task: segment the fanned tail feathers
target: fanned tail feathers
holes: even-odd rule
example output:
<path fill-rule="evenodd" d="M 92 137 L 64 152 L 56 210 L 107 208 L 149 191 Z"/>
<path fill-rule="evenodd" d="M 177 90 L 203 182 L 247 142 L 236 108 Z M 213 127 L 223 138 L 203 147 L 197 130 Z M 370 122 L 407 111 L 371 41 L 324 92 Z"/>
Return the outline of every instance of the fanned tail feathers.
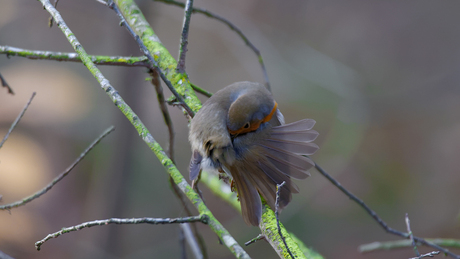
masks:
<path fill-rule="evenodd" d="M 310 129 L 315 125 L 315 121 L 310 119 L 306 119 L 292 123 L 273 127 L 271 136 L 250 149 L 243 159 L 244 161 L 237 162 L 230 166 L 229 170 L 232 174 L 240 198 L 243 217 L 246 223 L 258 226 L 261 214 L 261 205 L 259 193 L 263 196 L 267 203 L 274 209 L 276 196 L 276 185 L 286 181 L 286 184 L 280 189 L 280 209 L 284 208 L 292 199 L 292 193 L 298 193 L 299 190 L 296 184 L 291 181 L 291 177 L 298 179 L 304 179 L 309 176 L 308 170 L 314 166 L 314 162 L 304 155 L 311 155 L 318 149 L 317 145 L 311 142 L 315 140 L 318 135 L 316 131 Z"/>

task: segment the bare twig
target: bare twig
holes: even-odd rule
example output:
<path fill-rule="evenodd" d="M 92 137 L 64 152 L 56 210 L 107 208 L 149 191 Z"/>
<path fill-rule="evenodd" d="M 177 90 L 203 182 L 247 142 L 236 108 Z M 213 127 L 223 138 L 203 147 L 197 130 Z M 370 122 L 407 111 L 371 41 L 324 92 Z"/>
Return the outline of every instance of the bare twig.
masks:
<path fill-rule="evenodd" d="M 112 0 L 108 0 L 108 7 L 115 11 L 120 20 L 121 20 L 120 25 L 125 26 L 131 35 L 134 37 L 142 52 L 148 59 L 151 64 L 153 69 L 158 72 L 158 73 L 167 86 L 177 99 L 186 112 L 192 117 L 193 117 L 195 113 L 192 110 L 186 103 L 183 98 L 176 90 L 169 80 L 166 77 L 159 67 L 158 63 L 156 61 L 150 53 L 150 52 L 140 38 L 126 21 L 116 4 Z"/>
<path fill-rule="evenodd" d="M 225 24 L 232 30 L 237 33 L 240 37 L 251 50 L 256 54 L 262 70 L 265 81 L 266 86 L 270 91 L 270 84 L 268 76 L 264 62 L 259 50 L 255 46 L 243 33 L 239 28 L 226 19 L 220 16 L 205 9 L 195 7 L 192 9 L 192 13 L 200 13 L 210 18 L 215 19 Z M 184 8 L 186 4 L 172 0 L 152 0 L 154 1 L 161 2 L 177 6 Z"/>
<path fill-rule="evenodd" d="M 252 239 L 245 243 L 245 246 L 248 246 L 260 240 L 266 239 L 265 238 L 265 236 L 261 234 L 258 235 L 258 236 Z"/>
<path fill-rule="evenodd" d="M 40 250 L 42 245 L 47 241 L 52 238 L 56 238 L 64 234 L 79 230 L 85 228 L 96 226 L 102 226 L 110 224 L 158 224 L 171 224 L 175 223 L 196 222 L 208 223 L 208 217 L 205 215 L 198 216 L 181 218 L 146 218 L 148 217 L 140 218 L 128 218 L 126 219 L 114 218 L 102 220 L 97 220 L 83 223 L 75 226 L 64 228 L 57 232 L 48 235 L 43 239 L 35 243 L 36 250 Z"/>
<path fill-rule="evenodd" d="M 205 96 L 210 97 L 212 96 L 212 93 L 207 91 L 206 90 L 199 87 L 192 83 L 191 84 L 191 88 L 192 86 L 193 90 Z"/>
<path fill-rule="evenodd" d="M 417 248 L 416 242 L 415 242 L 413 234 L 411 230 L 409 217 L 407 212 L 405 215 L 405 221 L 407 229 L 407 231 L 409 235 L 412 245 L 414 251 L 417 257 L 420 257 L 420 254 Z"/>
<path fill-rule="evenodd" d="M 50 29 L 51 28 L 54 22 L 54 19 L 52 15 L 49 17 L 49 21 L 48 25 Z M 59 1 L 60 0 L 55 0 L 54 3 L 54 8 L 56 8 Z"/>
<path fill-rule="evenodd" d="M 154 70 L 150 69 L 149 73 L 153 79 L 151 81 L 155 88 L 157 93 L 157 97 L 159 104 L 160 108 L 162 112 L 165 123 L 167 125 L 169 134 L 169 144 L 167 149 L 168 155 L 174 163 L 174 130 L 173 125 L 168 108 L 166 104 L 163 92 L 159 78 L 158 73 Z M 201 237 L 198 232 L 196 225 L 193 225 L 195 235 L 185 235 L 189 244 L 195 244 L 199 243 L 200 247 L 203 252 L 200 251 L 201 257 L 203 259 L 203 254 L 206 254 L 205 249 L 204 243 L 201 241 Z M 169 181 L 174 192 L 174 193 L 181 202 L 187 213 L 190 217 L 191 213 L 187 205 L 186 198 L 182 192 L 181 193 L 179 189 L 172 178 L 170 176 Z M 181 225 L 181 228 L 185 228 L 185 226 Z M 188 224 L 184 224 L 189 228 Z M 195 240 L 188 240 L 192 238 Z M 196 241 L 197 238 L 200 242 Z"/>
<path fill-rule="evenodd" d="M 403 248 L 407 248 L 412 246 L 411 240 L 404 239 L 402 240 L 391 241 L 381 242 L 373 242 L 368 244 L 364 244 L 359 246 L 358 250 L 362 253 L 372 252 L 378 250 L 387 250 Z M 460 240 L 454 239 L 438 239 L 440 238 L 434 239 L 426 238 L 425 240 L 429 242 L 440 246 L 449 247 L 460 248 Z"/>
<path fill-rule="evenodd" d="M 106 7 L 108 5 L 106 1 L 104 0 L 95 0 L 101 4 L 105 5 Z"/>
<path fill-rule="evenodd" d="M 279 221 L 279 204 L 280 188 L 284 186 L 286 183 L 284 180 L 281 184 L 277 184 L 276 189 L 275 211 L 276 220 L 277 224 L 278 232 L 288 252 L 292 259 L 295 259 L 294 255 L 293 255 L 288 246 L 283 235 L 282 234 Z"/>
<path fill-rule="evenodd" d="M 178 63 L 176 69 L 177 73 L 184 73 L 185 71 L 185 60 L 187 49 L 188 41 L 188 37 L 190 21 L 191 16 L 193 7 L 193 0 L 187 0 L 184 10 L 185 14 L 184 15 L 183 27 L 181 35 L 180 48 L 179 52 Z"/>
<path fill-rule="evenodd" d="M 10 255 L 3 253 L 5 252 L 0 251 L 0 259 L 15 259 L 13 257 L 9 256 Z"/>
<path fill-rule="evenodd" d="M 31 97 L 21 112 L 15 120 L 11 126 L 7 133 L 3 139 L 0 143 L 0 148 L 2 147 L 4 143 L 8 138 L 11 133 L 19 122 L 25 113 L 32 101 L 36 94 L 34 91 Z"/>
<path fill-rule="evenodd" d="M 0 79 L 2 86 L 7 88 L 8 89 L 8 93 L 12 94 L 13 95 L 14 95 L 14 91 L 13 90 L 9 85 L 1 74 L 0 75 Z"/>
<path fill-rule="evenodd" d="M 158 72 L 155 70 L 150 70 L 149 73 L 151 75 L 152 79 L 151 81 L 155 88 L 157 94 L 157 98 L 159 103 L 160 108 L 162 112 L 164 121 L 168 129 L 169 137 L 169 144 L 167 149 L 168 153 L 168 155 L 173 162 L 175 161 L 174 158 L 174 137 L 175 137 L 173 124 L 170 115 L 164 96 L 160 81 L 158 77 L 159 77 Z"/>
<path fill-rule="evenodd" d="M 331 176 L 316 163 L 315 164 L 315 168 L 334 185 L 338 188 L 347 196 L 354 201 L 366 211 L 385 231 L 391 234 L 399 236 L 405 238 L 409 238 L 409 234 L 398 231 L 390 227 L 378 216 L 376 212 L 366 205 L 363 201 L 353 194 L 347 190 L 336 180 Z M 440 246 L 419 237 L 413 236 L 414 240 L 424 245 L 429 246 L 449 255 L 454 258 L 460 259 L 460 256 L 459 256 Z"/>
<path fill-rule="evenodd" d="M 434 251 L 424 254 L 421 255 L 416 257 L 408 258 L 411 259 L 419 259 L 427 257 L 434 257 L 434 256 L 439 254 L 441 252 L 437 251 Z"/>
<path fill-rule="evenodd" d="M 193 254 L 196 259 L 203 259 L 204 257 L 202 248 L 199 244 L 195 238 L 194 234 L 191 229 L 190 224 L 181 224 L 180 227 L 184 234 L 188 244 L 191 249 Z"/>
<path fill-rule="evenodd" d="M 181 259 L 187 259 L 187 255 L 185 245 L 185 239 L 184 232 L 181 227 L 179 230 L 179 246 L 181 250 Z"/>
<path fill-rule="evenodd" d="M 44 188 L 32 195 L 19 201 L 8 204 L 1 206 L 0 205 L 0 210 L 10 210 L 11 208 L 18 207 L 24 205 L 33 200 L 39 197 L 47 192 L 56 184 L 66 176 L 70 173 L 70 172 L 88 153 L 96 145 L 106 136 L 114 130 L 114 126 L 111 126 L 101 135 L 82 153 L 80 155 L 68 168 Z"/>

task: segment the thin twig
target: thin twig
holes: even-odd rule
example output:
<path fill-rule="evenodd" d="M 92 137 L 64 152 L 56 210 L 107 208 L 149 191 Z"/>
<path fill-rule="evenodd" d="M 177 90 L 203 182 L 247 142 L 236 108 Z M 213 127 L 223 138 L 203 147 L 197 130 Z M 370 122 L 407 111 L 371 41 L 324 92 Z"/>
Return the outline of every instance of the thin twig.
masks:
<path fill-rule="evenodd" d="M 1 74 L 0 75 L 0 79 L 2 86 L 7 88 L 8 89 L 8 93 L 12 94 L 13 95 L 15 94 L 13 90 L 9 85 Z"/>
<path fill-rule="evenodd" d="M 338 188 L 347 196 L 354 201 L 366 211 L 385 231 L 391 234 L 399 236 L 405 238 L 409 238 L 408 233 L 404 233 L 396 230 L 390 227 L 378 216 L 376 212 L 366 205 L 363 201 L 353 194 L 347 190 L 336 180 L 331 176 L 316 163 L 315 164 L 315 168 L 334 185 Z M 425 239 L 413 236 L 414 240 L 424 245 L 429 246 L 436 249 L 441 251 L 446 254 L 447 254 L 456 259 L 460 259 L 460 256 L 459 256 L 440 246 L 430 242 L 426 241 Z"/>
<path fill-rule="evenodd" d="M 417 248 L 417 247 L 416 243 L 414 239 L 413 232 L 411 230 L 409 217 L 407 212 L 405 215 L 405 221 L 407 229 L 407 231 L 409 235 L 412 245 L 414 251 L 417 257 L 420 257 L 420 254 Z"/>
<path fill-rule="evenodd" d="M 7 133 L 3 139 L 0 143 L 0 148 L 2 147 L 4 143 L 8 138 L 10 134 L 14 129 L 21 119 L 25 113 L 31 103 L 33 99 L 36 94 L 34 91 L 31 97 L 21 112 L 15 120 L 11 126 Z"/>
<path fill-rule="evenodd" d="M 381 242 L 374 242 L 367 244 L 360 245 L 358 249 L 360 253 L 365 253 L 372 252 L 378 250 L 390 250 L 394 249 L 407 248 L 412 246 L 411 240 L 404 239 L 400 240 Z M 447 247 L 460 248 L 460 240 L 454 239 L 443 239 L 435 238 L 437 239 L 426 238 L 425 240 L 431 243 L 441 246 Z"/>
<path fill-rule="evenodd" d="M 203 14 L 207 17 L 215 19 L 225 24 L 232 30 L 237 33 L 240 37 L 251 50 L 256 54 L 262 70 L 265 81 L 266 86 L 269 90 L 271 89 L 266 68 L 259 50 L 255 46 L 244 34 L 241 30 L 226 19 L 220 16 L 205 9 L 195 7 L 192 9 L 192 13 L 199 13 Z M 172 0 L 152 0 L 154 1 L 161 2 L 177 6 L 184 8 L 185 4 L 183 3 Z"/>
<path fill-rule="evenodd" d="M 266 239 L 265 238 L 265 236 L 261 234 L 258 235 L 258 236 L 252 239 L 245 243 L 245 246 L 248 246 L 260 240 Z"/>
<path fill-rule="evenodd" d="M 205 96 L 210 97 L 212 96 L 212 93 L 207 91 L 204 89 L 203 89 L 192 83 L 191 84 L 191 88 L 192 86 L 193 90 Z"/>
<path fill-rule="evenodd" d="M 177 99 L 181 105 L 189 115 L 189 116 L 193 117 L 195 113 L 192 110 L 186 103 L 183 98 L 176 90 L 169 80 L 166 77 L 164 73 L 160 69 L 158 64 L 151 54 L 150 52 L 140 38 L 126 21 L 116 4 L 112 0 L 108 0 L 108 7 L 115 11 L 120 20 L 121 20 L 120 25 L 125 26 L 129 32 L 134 38 L 139 46 L 142 52 L 148 59 L 152 66 L 152 69 L 156 70 L 162 79 Z"/>
<path fill-rule="evenodd" d="M 193 254 L 196 259 L 202 259 L 204 258 L 203 251 L 201 247 L 195 238 L 194 234 L 191 229 L 190 224 L 181 224 L 180 226 L 182 230 L 183 231 L 188 244 L 191 249 Z"/>
<path fill-rule="evenodd" d="M 169 137 L 169 144 L 167 148 L 169 158 L 174 162 L 175 161 L 174 156 L 174 137 L 175 137 L 173 124 L 170 115 L 164 96 L 160 81 L 158 77 L 159 77 L 158 72 L 155 70 L 150 70 L 149 73 L 150 74 L 152 78 L 151 82 L 154 86 L 157 94 L 157 97 L 159 104 L 161 112 L 162 112 L 164 121 L 168 129 Z"/>
<path fill-rule="evenodd" d="M 104 0 L 96 0 L 97 2 L 106 6 L 108 5 L 106 1 Z"/>
<path fill-rule="evenodd" d="M 191 16 L 193 7 L 193 0 L 187 0 L 184 10 L 185 14 L 184 15 L 183 27 L 181 35 L 180 47 L 178 61 L 176 69 L 177 74 L 178 73 L 185 73 L 185 61 L 187 49 L 188 41 L 188 37 L 190 21 Z"/>
<path fill-rule="evenodd" d="M 54 19 L 52 15 L 49 17 L 49 25 L 48 23 L 49 28 L 51 28 L 54 22 Z M 59 0 L 55 0 L 54 3 L 54 8 L 56 8 Z"/>
<path fill-rule="evenodd" d="M 187 259 L 187 256 L 185 244 L 185 239 L 184 232 L 181 227 L 180 229 L 179 227 L 179 246 L 181 250 L 181 259 Z"/>
<path fill-rule="evenodd" d="M 286 183 L 284 180 L 281 184 L 277 184 L 276 187 L 276 194 L 275 209 L 275 213 L 278 231 L 279 234 L 288 252 L 292 259 L 295 259 L 294 255 L 293 255 L 288 246 L 283 235 L 280 227 L 279 218 L 279 204 L 280 190 Z"/>
<path fill-rule="evenodd" d="M 158 73 L 154 70 L 149 69 L 149 73 L 153 79 L 151 81 L 155 88 L 157 93 L 157 97 L 159 104 L 160 108 L 162 112 L 165 123 L 167 125 L 169 134 L 169 144 L 167 150 L 168 155 L 174 163 L 174 130 L 173 125 L 168 108 L 166 104 L 163 92 L 159 78 Z M 198 242 L 195 238 L 201 241 L 201 237 L 198 232 L 196 225 L 193 225 L 195 235 L 186 235 L 187 240 L 189 244 L 195 244 L 199 243 L 200 245 L 199 249 L 203 250 L 203 252 L 200 251 L 201 257 L 202 259 L 204 254 L 206 254 L 205 247 L 203 242 Z M 187 213 L 187 215 L 191 216 L 191 212 L 188 208 L 184 195 L 179 189 L 170 175 L 169 181 L 173 189 L 174 193 L 181 202 Z M 195 240 L 189 240 L 189 238 L 193 238 Z M 182 224 L 180 228 L 184 228 Z M 188 224 L 183 224 L 189 227 Z"/>
<path fill-rule="evenodd" d="M 127 218 L 123 219 L 117 218 L 113 218 L 102 220 L 97 220 L 83 223 L 75 226 L 64 228 L 57 232 L 48 235 L 43 239 L 35 243 L 35 246 L 38 251 L 40 250 L 42 245 L 47 241 L 52 238 L 56 238 L 64 234 L 79 230 L 85 228 L 96 226 L 102 226 L 110 224 L 155 224 L 153 225 L 162 224 L 184 223 L 187 222 L 201 222 L 207 224 L 209 218 L 205 215 L 198 216 L 181 218 L 150 218 L 146 217 L 142 218 Z"/>
<path fill-rule="evenodd" d="M 411 259 L 419 259 L 427 257 L 434 257 L 436 255 L 440 254 L 440 251 L 433 251 L 431 252 L 417 256 L 418 257 L 408 258 Z"/>
<path fill-rule="evenodd" d="M 65 171 L 58 176 L 50 183 L 44 188 L 32 195 L 19 201 L 4 205 L 0 206 L 0 210 L 9 210 L 12 208 L 21 206 L 39 197 L 47 192 L 56 184 L 66 176 L 70 173 L 70 172 L 88 153 L 96 145 L 106 136 L 114 130 L 114 126 L 111 126 L 101 135 L 82 153 L 80 155 Z"/>
<path fill-rule="evenodd" d="M 13 257 L 9 256 L 10 255 L 3 253 L 5 252 L 0 251 L 0 259 L 15 259 Z"/>
<path fill-rule="evenodd" d="M 7 57 L 13 56 L 17 56 L 26 58 L 34 60 L 52 60 L 61 61 L 78 62 L 82 62 L 81 59 L 77 53 L 65 52 L 42 51 L 38 50 L 31 50 L 8 46 L 0 46 L 0 54 L 6 54 Z M 100 65 L 126 66 L 131 67 L 150 67 L 147 57 L 143 56 L 139 57 L 117 56 L 99 56 L 93 55 L 89 57 L 95 64 Z"/>

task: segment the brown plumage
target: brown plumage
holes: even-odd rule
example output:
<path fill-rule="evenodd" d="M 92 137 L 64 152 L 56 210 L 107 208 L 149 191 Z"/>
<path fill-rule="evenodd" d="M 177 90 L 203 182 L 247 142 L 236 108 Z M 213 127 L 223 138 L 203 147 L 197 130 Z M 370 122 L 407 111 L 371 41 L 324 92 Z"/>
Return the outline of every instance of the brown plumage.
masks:
<path fill-rule="evenodd" d="M 311 128 L 315 125 L 315 120 L 307 119 L 284 125 L 284 120 L 271 94 L 264 86 L 257 83 L 245 82 L 239 82 L 228 86 L 219 91 L 206 101 L 201 109 L 192 120 L 189 137 L 193 153 L 190 165 L 190 179 L 195 180 L 201 170 L 216 171 L 221 169 L 232 177 L 241 203 L 243 218 L 247 224 L 258 225 L 262 214 L 262 207 L 260 193 L 271 207 L 275 208 L 276 184 L 287 182 L 280 190 L 280 208 L 284 208 L 291 200 L 293 193 L 298 193 L 299 189 L 290 178 L 303 179 L 309 176 L 308 169 L 314 166 L 314 162 L 306 156 L 314 153 L 319 148 L 313 142 L 319 134 Z"/>

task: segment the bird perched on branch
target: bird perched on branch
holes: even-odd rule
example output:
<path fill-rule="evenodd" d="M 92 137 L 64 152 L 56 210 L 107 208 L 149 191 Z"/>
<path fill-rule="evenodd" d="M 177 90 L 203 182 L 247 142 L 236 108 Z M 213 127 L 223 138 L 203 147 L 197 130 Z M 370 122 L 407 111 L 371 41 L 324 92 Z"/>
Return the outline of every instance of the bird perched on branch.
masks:
<path fill-rule="evenodd" d="M 280 201 L 279 205 L 281 209 L 291 201 L 292 193 L 298 193 L 298 188 L 291 178 L 304 179 L 309 176 L 308 169 L 314 166 L 314 162 L 306 156 L 314 154 L 319 147 L 313 143 L 319 133 L 312 129 L 315 123 L 313 119 L 306 119 L 288 124 L 284 124 L 284 119 L 271 93 L 261 84 L 250 82 L 238 82 L 221 89 L 205 102 L 201 110 L 197 112 L 191 123 L 189 138 L 193 152 L 190 164 L 190 179 L 194 181 L 202 170 L 225 172 L 233 180 L 241 205 L 243 218 L 247 224 L 258 226 L 262 215 L 262 205 L 259 193 L 274 210 L 276 194 L 276 184 L 286 183 L 280 190 Z"/>

